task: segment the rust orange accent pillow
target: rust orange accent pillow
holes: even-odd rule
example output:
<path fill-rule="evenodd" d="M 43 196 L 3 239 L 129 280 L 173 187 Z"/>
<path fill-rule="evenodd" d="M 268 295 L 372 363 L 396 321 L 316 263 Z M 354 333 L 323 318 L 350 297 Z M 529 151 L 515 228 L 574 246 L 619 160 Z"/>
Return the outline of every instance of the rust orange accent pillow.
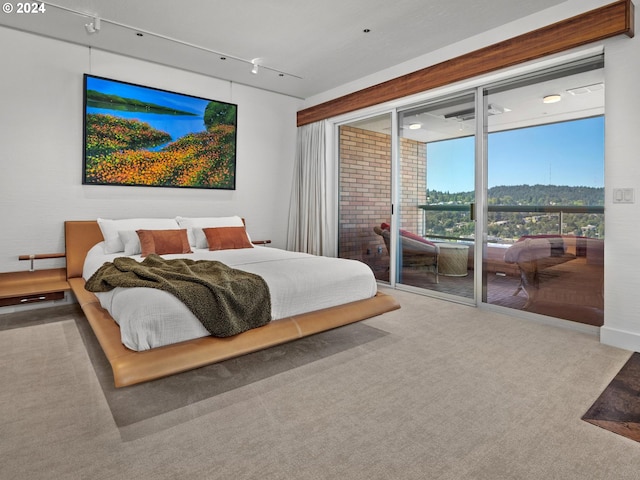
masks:
<path fill-rule="evenodd" d="M 152 253 L 160 255 L 167 254 L 192 253 L 188 239 L 186 229 L 172 229 L 168 230 L 137 230 L 136 232 L 140 240 L 142 258 Z"/>
<path fill-rule="evenodd" d="M 253 248 L 253 246 L 249 240 L 244 227 L 240 226 L 234 227 L 225 227 L 203 228 L 203 231 L 207 239 L 209 250 L 239 249 L 244 248 Z"/>

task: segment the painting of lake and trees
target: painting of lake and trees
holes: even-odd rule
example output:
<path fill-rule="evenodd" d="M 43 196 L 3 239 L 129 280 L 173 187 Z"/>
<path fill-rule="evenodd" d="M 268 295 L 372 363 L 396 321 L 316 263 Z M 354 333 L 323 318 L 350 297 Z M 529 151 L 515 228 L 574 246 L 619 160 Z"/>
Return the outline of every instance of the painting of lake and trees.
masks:
<path fill-rule="evenodd" d="M 83 184 L 182 187 L 216 189 L 235 189 L 237 105 L 126 83 L 85 74 L 84 166 Z"/>

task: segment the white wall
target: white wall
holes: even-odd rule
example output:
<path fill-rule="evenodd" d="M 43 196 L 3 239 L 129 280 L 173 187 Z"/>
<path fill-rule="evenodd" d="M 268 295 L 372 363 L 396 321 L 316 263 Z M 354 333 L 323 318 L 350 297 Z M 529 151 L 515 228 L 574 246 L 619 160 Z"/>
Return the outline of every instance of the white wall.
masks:
<path fill-rule="evenodd" d="M 603 46 L 605 53 L 605 196 L 605 225 L 606 231 L 605 254 L 605 323 L 600 332 L 601 342 L 640 352 L 640 210 L 640 106 L 640 96 L 637 92 L 637 84 L 640 77 L 640 37 L 619 36 L 569 52 L 574 53 Z M 461 42 L 351 83 L 306 99 L 305 108 L 318 104 L 463 54 L 613 2 L 606 0 L 568 0 L 560 5 Z M 614 188 L 634 188 L 636 200 L 634 204 L 612 204 L 612 192 Z M 384 110 L 384 105 L 357 112 L 353 116 Z M 640 25 L 640 9 L 636 9 L 635 25 Z M 408 99 L 388 104 L 392 106 Z"/>
<path fill-rule="evenodd" d="M 28 266 L 16 258 L 21 254 L 64 252 L 63 221 L 68 220 L 146 216 L 158 217 L 231 215 L 235 214 L 245 217 L 249 233 L 253 239 L 271 239 L 274 246 L 285 247 L 290 192 L 295 151 L 296 116 L 301 100 L 184 71 L 49 39 L 0 27 L 0 60 L 2 67 L 0 82 L 0 271 L 26 270 Z M 92 74 L 173 91 L 238 104 L 236 191 L 140 187 L 92 186 L 82 185 L 83 73 Z M 63 260 L 45 260 L 38 263 L 37 268 L 64 266 Z"/>
<path fill-rule="evenodd" d="M 640 74 L 640 36 L 633 39 L 621 37 L 607 41 L 605 45 L 605 189 L 606 196 L 605 213 L 605 324 L 601 331 L 601 342 L 640 352 L 640 250 L 638 246 L 640 235 L 640 124 L 640 96 L 637 91 Z M 613 204 L 613 188 L 628 188 L 635 190 L 635 204 Z M 635 25 L 640 25 L 639 11 L 636 7 Z"/>

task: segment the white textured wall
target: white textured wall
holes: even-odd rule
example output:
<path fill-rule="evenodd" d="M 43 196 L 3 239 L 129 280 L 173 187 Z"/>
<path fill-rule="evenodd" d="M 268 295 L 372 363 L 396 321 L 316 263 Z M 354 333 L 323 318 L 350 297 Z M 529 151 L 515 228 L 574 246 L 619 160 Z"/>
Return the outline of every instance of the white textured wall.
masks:
<path fill-rule="evenodd" d="M 290 189 L 295 151 L 296 113 L 302 102 L 298 99 L 130 58 L 94 50 L 0 27 L 0 61 L 2 68 L 0 81 L 0 271 L 25 270 L 28 262 L 17 262 L 19 254 L 64 252 L 63 222 L 68 219 L 121 218 L 139 216 L 204 216 L 236 214 L 245 217 L 250 235 L 256 239 L 269 238 L 279 247 L 285 246 Z M 134 187 L 84 186 L 82 180 L 83 73 L 88 73 L 187 94 L 238 104 L 237 183 L 235 191 Z M 38 267 L 64 266 L 63 260 L 39 261 Z"/>
<path fill-rule="evenodd" d="M 640 72 L 640 34 L 633 38 L 621 36 L 577 49 L 570 53 L 604 46 L 605 56 L 605 81 L 606 85 L 605 102 L 605 191 L 606 195 L 605 214 L 606 240 L 605 245 L 605 324 L 601 331 L 601 342 L 640 352 L 640 230 L 640 96 L 637 91 Z M 305 108 L 376 84 L 463 54 L 613 2 L 608 0 L 568 0 L 558 6 L 404 63 L 351 83 L 306 99 Z M 612 203 L 612 192 L 614 188 L 635 188 L 636 203 L 627 205 Z M 382 111 L 380 107 L 374 107 L 352 115 Z M 635 25 L 640 25 L 640 8 L 636 8 Z M 388 104 L 393 106 L 409 99 Z"/>
<path fill-rule="evenodd" d="M 605 189 L 606 196 L 605 213 L 606 240 L 605 245 L 605 324 L 601 331 L 601 342 L 640 352 L 640 251 L 638 247 L 640 236 L 640 97 L 638 93 L 638 81 L 640 74 L 640 37 L 631 38 L 621 37 L 607 41 L 605 47 Z M 635 204 L 613 204 L 613 188 L 633 188 L 635 192 Z M 640 25 L 639 11 L 636 7 L 635 25 Z"/>

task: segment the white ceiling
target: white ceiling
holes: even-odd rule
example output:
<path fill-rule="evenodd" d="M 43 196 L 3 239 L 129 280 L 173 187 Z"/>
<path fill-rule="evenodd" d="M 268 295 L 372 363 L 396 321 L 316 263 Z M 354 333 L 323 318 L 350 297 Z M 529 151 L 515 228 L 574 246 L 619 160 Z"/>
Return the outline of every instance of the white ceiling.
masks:
<path fill-rule="evenodd" d="M 488 131 L 492 132 L 553 123 L 595 116 L 604 114 L 605 103 L 604 74 L 602 69 L 595 69 L 548 79 L 533 79 L 517 84 L 517 88 L 507 88 L 489 94 L 487 98 L 490 114 L 488 118 Z M 410 107 L 400 115 L 400 125 L 402 137 L 425 143 L 473 135 L 476 127 L 475 118 L 465 118 L 459 114 L 467 110 L 474 111 L 473 95 L 465 95 L 456 100 L 444 100 L 431 102 L 423 106 Z M 349 123 L 353 126 L 381 133 L 391 134 L 391 118 L 389 113 Z M 546 105 L 542 98 L 552 94 L 560 95 L 561 101 Z M 412 124 L 420 127 L 414 130 L 408 127 Z"/>
<path fill-rule="evenodd" d="M 184 69 L 301 98 L 306 98 L 430 52 L 463 39 L 561 3 L 566 0 L 394 0 L 234 0 L 57 0 L 44 3 L 46 12 L 34 14 L 3 13 L 0 17 L 1 25 Z M 99 33 L 89 34 L 85 28 L 95 15 L 101 19 Z M 257 58 L 262 67 L 257 75 L 251 74 L 251 61 Z"/>

